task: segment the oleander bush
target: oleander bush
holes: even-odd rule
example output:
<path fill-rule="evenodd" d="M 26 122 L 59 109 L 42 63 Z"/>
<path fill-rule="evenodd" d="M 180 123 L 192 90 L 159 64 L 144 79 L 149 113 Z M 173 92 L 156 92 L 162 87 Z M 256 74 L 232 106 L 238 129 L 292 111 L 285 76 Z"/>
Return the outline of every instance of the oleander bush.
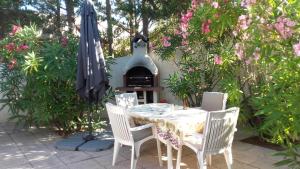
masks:
<path fill-rule="evenodd" d="M 270 142 L 286 146 L 291 150 L 300 140 L 300 108 L 299 104 L 300 94 L 300 1 L 290 0 L 286 1 L 276 0 L 266 0 L 262 1 L 250 0 L 230 1 L 226 0 L 204 1 L 192 0 L 191 7 L 181 17 L 177 26 L 169 28 L 161 38 L 161 43 L 155 45 L 157 53 L 161 55 L 163 59 L 169 59 L 177 63 L 180 72 L 170 76 L 167 83 L 173 93 L 181 98 L 188 98 L 191 105 L 199 106 L 203 91 L 217 90 L 229 93 L 229 101 L 228 106 L 237 106 L 241 107 L 239 123 L 254 127 L 262 138 Z M 177 84 L 184 86 L 179 88 Z M 296 151 L 285 151 L 289 153 Z"/>
<path fill-rule="evenodd" d="M 87 122 L 87 116 L 88 106 L 83 100 L 78 97 L 75 87 L 76 73 L 76 65 L 77 51 L 79 39 L 71 35 L 64 36 L 60 39 L 44 39 L 40 37 L 40 33 L 34 25 L 22 27 L 14 24 L 12 30 L 6 37 L 0 41 L 1 69 L 0 91 L 4 97 L 0 100 L 4 103 L 4 107 L 8 107 L 12 115 L 10 119 L 18 122 L 22 122 L 29 126 L 42 126 L 55 127 L 62 134 L 68 134 L 78 130 L 85 129 Z M 98 110 L 95 110 L 96 106 L 91 107 L 94 111 L 93 125 L 98 128 L 103 125 L 103 121 L 101 112 L 103 112 L 103 106 L 100 105 Z"/>

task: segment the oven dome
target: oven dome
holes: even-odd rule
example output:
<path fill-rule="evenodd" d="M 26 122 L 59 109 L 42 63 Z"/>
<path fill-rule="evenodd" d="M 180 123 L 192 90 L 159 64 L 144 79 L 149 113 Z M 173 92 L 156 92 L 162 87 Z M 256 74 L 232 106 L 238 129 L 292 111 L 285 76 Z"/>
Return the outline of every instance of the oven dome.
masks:
<path fill-rule="evenodd" d="M 124 75 L 131 69 L 135 67 L 144 67 L 148 69 L 153 75 L 157 75 L 158 73 L 158 69 L 151 58 L 147 55 L 147 42 L 145 42 L 141 39 L 136 42 L 133 43 L 133 54 L 132 56 L 127 63 L 123 70 L 123 75 Z"/>

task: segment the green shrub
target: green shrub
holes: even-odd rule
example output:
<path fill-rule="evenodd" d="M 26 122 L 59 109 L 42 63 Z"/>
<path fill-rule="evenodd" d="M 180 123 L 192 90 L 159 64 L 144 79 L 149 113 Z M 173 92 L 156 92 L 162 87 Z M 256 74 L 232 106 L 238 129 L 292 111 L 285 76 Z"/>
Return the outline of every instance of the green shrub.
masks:
<path fill-rule="evenodd" d="M 10 119 L 24 122 L 28 125 L 45 126 L 57 128 L 61 134 L 67 134 L 87 127 L 87 111 L 90 111 L 87 104 L 77 95 L 75 86 L 76 76 L 76 65 L 77 51 L 79 39 L 71 35 L 65 36 L 60 39 L 43 39 L 39 37 L 39 33 L 35 26 L 25 26 L 24 28 L 18 27 L 17 31 L 0 41 L 1 46 L 4 46 L 0 52 L 3 57 L 3 64 L 1 64 L 1 70 L 0 74 L 1 78 L 0 87 L 0 91 L 3 95 L 2 101 L 12 114 Z M 102 102 L 97 106 L 92 104 L 93 118 L 93 126 L 98 128 L 104 125 L 101 112 L 104 111 Z M 18 49 L 20 45 L 26 45 L 23 50 Z M 102 101 L 105 102 L 107 97 Z"/>

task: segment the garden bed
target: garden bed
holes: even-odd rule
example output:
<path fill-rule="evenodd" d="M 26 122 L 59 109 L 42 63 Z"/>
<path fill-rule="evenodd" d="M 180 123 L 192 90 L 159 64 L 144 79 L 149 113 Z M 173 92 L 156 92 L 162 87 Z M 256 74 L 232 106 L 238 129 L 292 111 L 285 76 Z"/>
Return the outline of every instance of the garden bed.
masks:
<path fill-rule="evenodd" d="M 285 149 L 281 146 L 276 144 L 270 143 L 264 140 L 257 136 L 252 136 L 241 140 L 241 142 L 243 142 L 258 146 L 271 149 L 273 150 L 280 151 L 284 150 Z"/>

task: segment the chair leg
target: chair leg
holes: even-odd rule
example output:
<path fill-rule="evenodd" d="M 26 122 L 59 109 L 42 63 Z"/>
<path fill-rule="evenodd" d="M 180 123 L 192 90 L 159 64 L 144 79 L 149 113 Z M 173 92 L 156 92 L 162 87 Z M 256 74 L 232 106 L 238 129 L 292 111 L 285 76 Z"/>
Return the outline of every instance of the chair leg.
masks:
<path fill-rule="evenodd" d="M 198 164 L 199 164 L 200 169 L 207 169 L 207 165 L 206 160 L 203 154 L 201 153 L 197 153 Z"/>
<path fill-rule="evenodd" d="M 132 145 L 131 161 L 131 169 L 136 169 L 137 159 L 135 151 L 135 145 Z"/>
<path fill-rule="evenodd" d="M 182 146 L 180 146 L 177 152 L 177 156 L 176 169 L 180 169 L 180 166 L 182 154 Z"/>
<path fill-rule="evenodd" d="M 229 149 L 225 150 L 224 154 L 227 165 L 227 168 L 230 169 L 232 168 L 233 160 L 232 155 L 232 151 L 230 147 Z"/>
<path fill-rule="evenodd" d="M 172 160 L 173 156 L 172 155 L 172 148 L 171 143 L 167 143 L 167 149 L 168 163 L 168 169 L 173 169 L 173 165 Z"/>
<path fill-rule="evenodd" d="M 135 145 L 135 149 L 136 157 L 139 158 L 140 156 L 140 149 L 141 145 L 142 144 L 138 143 L 136 144 Z"/>
<path fill-rule="evenodd" d="M 114 166 L 119 152 L 120 147 L 120 143 L 116 140 L 115 139 L 114 146 L 113 157 L 112 166 Z"/>
<path fill-rule="evenodd" d="M 212 164 L 212 155 L 207 155 L 207 162 L 210 167 Z"/>
<path fill-rule="evenodd" d="M 159 140 L 157 139 L 156 138 L 157 144 L 157 148 L 159 161 L 159 165 L 162 166 L 163 166 L 162 158 L 161 145 Z"/>

